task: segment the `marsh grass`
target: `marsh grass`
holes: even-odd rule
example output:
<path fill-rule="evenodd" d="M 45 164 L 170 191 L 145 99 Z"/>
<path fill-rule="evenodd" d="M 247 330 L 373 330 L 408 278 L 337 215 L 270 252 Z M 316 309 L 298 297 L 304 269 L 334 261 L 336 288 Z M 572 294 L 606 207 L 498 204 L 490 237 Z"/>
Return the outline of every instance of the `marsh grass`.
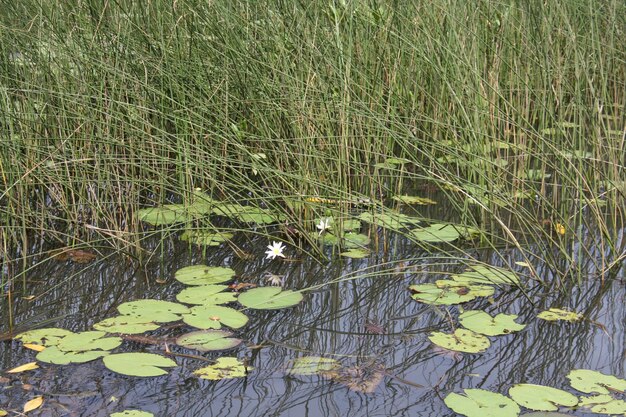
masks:
<path fill-rule="evenodd" d="M 141 207 L 172 202 L 190 202 L 197 187 L 217 198 L 268 207 L 284 213 L 296 228 L 325 210 L 322 206 L 286 204 L 286 200 L 313 195 L 347 200 L 340 208 L 347 219 L 354 198 L 368 198 L 382 211 L 389 198 L 408 187 L 423 186 L 439 190 L 462 223 L 483 230 L 482 246 L 518 246 L 526 258 L 541 257 L 556 267 L 564 259 L 572 268 L 598 244 L 606 249 L 596 261 L 600 275 L 620 265 L 626 253 L 623 246 L 625 180 L 624 167 L 626 84 L 626 7 L 622 1 L 560 0 L 543 3 L 509 1 L 468 3 L 449 0 L 390 3 L 368 1 L 288 2 L 195 1 L 107 2 L 81 1 L 42 3 L 28 0 L 4 5 L 0 23 L 0 170 L 3 186 L 0 201 L 2 259 L 6 267 L 3 282 L 28 266 L 28 256 L 42 250 L 42 241 L 54 246 L 109 245 L 139 255 L 144 232 L 134 213 Z M 389 157 L 406 158 L 410 163 L 386 168 L 379 166 Z M 525 176 L 530 169 L 551 175 L 532 179 Z M 165 237 L 188 226 L 176 226 L 159 232 Z M 593 230 L 597 238 L 589 242 L 583 230 Z M 554 232 L 557 223 L 566 227 L 565 236 Z"/>

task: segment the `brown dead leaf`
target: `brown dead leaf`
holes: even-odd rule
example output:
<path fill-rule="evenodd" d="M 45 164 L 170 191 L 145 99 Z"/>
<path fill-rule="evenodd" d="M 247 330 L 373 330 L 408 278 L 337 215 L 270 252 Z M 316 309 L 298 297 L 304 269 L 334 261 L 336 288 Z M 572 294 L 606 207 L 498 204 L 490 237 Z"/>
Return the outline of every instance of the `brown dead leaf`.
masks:
<path fill-rule="evenodd" d="M 0 417 L 3 417 L 8 415 L 8 412 L 6 410 L 0 409 Z"/>
<path fill-rule="evenodd" d="M 31 300 L 35 298 L 35 296 L 33 295 L 28 296 L 22 297 L 22 299 L 30 301 Z"/>
<path fill-rule="evenodd" d="M 364 393 L 373 393 L 384 378 L 385 370 L 383 366 L 379 365 L 373 366 L 356 366 L 332 371 L 328 372 L 324 372 L 324 376 L 332 379 L 344 385 L 353 391 Z"/>
<path fill-rule="evenodd" d="M 18 373 L 30 370 L 38 369 L 39 367 L 37 363 L 38 362 L 31 362 L 26 364 L 25 364 L 11 369 L 6 372 L 9 373 Z"/>
<path fill-rule="evenodd" d="M 247 289 L 257 287 L 257 285 L 252 283 L 242 282 L 239 283 L 231 284 L 227 287 L 233 290 L 236 292 Z"/>
<path fill-rule="evenodd" d="M 38 408 L 42 405 L 44 400 L 42 396 L 38 396 L 29 401 L 24 404 L 23 412 L 26 413 L 34 410 Z"/>
<path fill-rule="evenodd" d="M 82 264 L 92 262 L 97 256 L 94 252 L 78 249 L 74 249 L 64 248 L 55 252 L 53 256 L 55 260 L 62 261 L 69 261 Z"/>

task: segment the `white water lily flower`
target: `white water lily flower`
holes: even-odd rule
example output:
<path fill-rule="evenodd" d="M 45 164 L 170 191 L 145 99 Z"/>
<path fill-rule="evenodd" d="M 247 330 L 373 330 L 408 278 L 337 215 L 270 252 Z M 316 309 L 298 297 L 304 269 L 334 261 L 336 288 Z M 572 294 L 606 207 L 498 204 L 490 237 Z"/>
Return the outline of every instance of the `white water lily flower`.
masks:
<path fill-rule="evenodd" d="M 282 242 L 275 242 L 275 241 L 271 243 L 273 244 L 267 246 L 268 250 L 265 252 L 267 256 L 266 259 L 276 259 L 274 258 L 279 257 L 286 258 L 282 251 L 286 248 L 285 247 Z"/>
<path fill-rule="evenodd" d="M 284 283 L 284 275 L 277 275 L 270 273 L 266 273 L 265 275 L 265 279 L 269 282 L 271 286 L 282 286 Z"/>
<path fill-rule="evenodd" d="M 320 223 L 316 226 L 319 230 L 320 237 L 323 232 L 331 227 L 330 224 L 332 220 L 332 218 L 331 217 L 328 217 L 320 219 Z"/>

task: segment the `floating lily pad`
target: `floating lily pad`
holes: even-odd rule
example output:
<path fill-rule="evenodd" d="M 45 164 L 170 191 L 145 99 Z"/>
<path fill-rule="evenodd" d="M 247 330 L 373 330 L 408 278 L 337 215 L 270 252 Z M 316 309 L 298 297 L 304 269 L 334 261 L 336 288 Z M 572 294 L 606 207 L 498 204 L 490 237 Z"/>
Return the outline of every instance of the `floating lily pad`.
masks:
<path fill-rule="evenodd" d="M 306 356 L 304 357 L 296 358 L 292 363 L 288 371 L 289 374 L 296 375 L 315 375 L 331 371 L 340 368 L 340 364 L 337 360 L 330 358 L 326 358 L 311 356 Z"/>
<path fill-rule="evenodd" d="M 608 414 L 614 415 L 615 414 L 626 414 L 626 401 L 614 398 L 610 395 L 605 394 L 602 394 L 590 397 L 582 397 L 577 405 L 580 407 L 589 408 L 593 413 Z"/>
<path fill-rule="evenodd" d="M 202 305 L 191 308 L 189 314 L 183 315 L 183 321 L 189 325 L 201 329 L 220 329 L 224 325 L 233 328 L 239 328 L 244 326 L 248 321 L 248 317 L 244 314 L 232 308 L 214 305 Z"/>
<path fill-rule="evenodd" d="M 97 330 L 104 331 L 110 333 L 133 334 L 138 334 L 158 329 L 160 326 L 154 323 L 147 317 L 139 317 L 123 315 L 120 315 L 103 320 L 93 326 Z"/>
<path fill-rule="evenodd" d="M 395 200 L 406 204 L 427 205 L 432 205 L 437 204 L 436 202 L 428 198 L 416 196 L 402 195 L 397 195 L 392 198 Z"/>
<path fill-rule="evenodd" d="M 110 417 L 154 417 L 154 414 L 147 412 L 139 410 L 124 410 L 124 411 L 111 414 Z"/>
<path fill-rule="evenodd" d="M 173 204 L 169 205 L 165 205 L 160 207 L 146 208 L 137 211 L 137 215 L 140 220 L 154 226 L 159 226 L 168 225 L 184 221 L 186 220 L 186 216 L 184 212 L 184 206 L 179 204 Z"/>
<path fill-rule="evenodd" d="M 626 392 L 626 380 L 610 375 L 606 375 L 598 371 L 582 369 L 573 370 L 566 376 L 570 381 L 571 386 L 579 391 L 586 393 L 608 394 L 612 391 Z"/>
<path fill-rule="evenodd" d="M 342 230 L 345 231 L 350 231 L 359 230 L 361 227 L 361 221 L 357 219 L 344 219 L 340 224 Z"/>
<path fill-rule="evenodd" d="M 445 349 L 469 353 L 476 353 L 484 351 L 490 346 L 490 342 L 488 338 L 480 334 L 464 329 L 458 329 L 452 334 L 448 334 L 440 332 L 433 332 L 429 337 L 430 340 L 437 345 Z"/>
<path fill-rule="evenodd" d="M 353 249 L 340 253 L 340 255 L 345 257 L 357 259 L 364 258 L 370 255 L 370 252 L 367 250 L 359 248 L 355 248 L 357 249 Z"/>
<path fill-rule="evenodd" d="M 283 290 L 279 287 L 262 287 L 249 290 L 239 296 L 237 301 L 246 307 L 254 309 L 278 309 L 291 307 L 299 303 L 303 298 L 302 293 L 289 290 Z"/>
<path fill-rule="evenodd" d="M 238 220 L 247 223 L 254 223 L 260 225 L 276 223 L 280 218 L 279 216 L 275 215 L 267 209 L 264 209 L 253 207 L 248 206 L 248 208 L 237 215 Z"/>
<path fill-rule="evenodd" d="M 344 238 L 343 246 L 347 249 L 351 249 L 356 248 L 363 247 L 370 243 L 370 240 L 368 236 L 361 234 L 351 233 L 345 233 Z"/>
<path fill-rule="evenodd" d="M 188 230 L 183 233 L 179 238 L 184 241 L 188 241 L 194 244 L 204 246 L 218 246 L 228 240 L 232 239 L 233 235 L 232 233 L 222 232 L 216 232 L 213 230 L 196 230 L 192 231 Z"/>
<path fill-rule="evenodd" d="M 132 376 L 146 377 L 158 376 L 167 374 L 167 370 L 161 369 L 178 366 L 175 361 L 157 354 L 132 352 L 126 353 L 112 354 L 103 358 L 104 365 L 110 370 L 120 374 Z"/>
<path fill-rule="evenodd" d="M 477 310 L 470 310 L 463 313 L 459 316 L 459 321 L 464 327 L 477 333 L 489 336 L 503 335 L 522 330 L 527 325 L 515 323 L 515 319 L 519 316 L 516 315 L 498 314 L 494 317 L 483 311 Z"/>
<path fill-rule="evenodd" d="M 213 209 L 213 213 L 219 215 L 233 218 L 246 211 L 246 206 L 234 203 L 217 203 Z"/>
<path fill-rule="evenodd" d="M 85 363 L 105 356 L 109 354 L 109 351 L 105 350 L 97 350 L 80 352 L 68 351 L 62 351 L 56 346 L 50 346 L 37 354 L 36 359 L 43 362 L 60 365 L 66 365 L 72 363 Z"/>
<path fill-rule="evenodd" d="M 557 308 L 549 308 L 551 309 L 539 313 L 537 317 L 549 321 L 554 321 L 561 320 L 573 322 L 581 320 L 583 316 L 578 313 L 564 310 Z"/>
<path fill-rule="evenodd" d="M 184 303 L 198 305 L 208 305 L 225 304 L 236 300 L 237 294 L 232 292 L 222 292 L 229 287 L 225 285 L 203 285 L 201 286 L 195 286 L 184 289 L 176 296 L 177 300 Z"/>
<path fill-rule="evenodd" d="M 118 306 L 118 310 L 121 314 L 136 317 L 149 318 L 152 322 L 163 323 L 177 321 L 181 319 L 181 314 L 185 314 L 189 313 L 189 308 L 181 304 L 167 301 L 150 299 L 145 299 L 124 303 Z"/>
<path fill-rule="evenodd" d="M 232 379 L 232 378 L 245 377 L 252 368 L 247 366 L 241 361 L 234 357 L 220 357 L 215 364 L 194 371 L 193 374 L 203 379 L 213 380 Z"/>
<path fill-rule="evenodd" d="M 572 407 L 578 404 L 578 398 L 568 392 L 558 389 L 546 386 L 531 384 L 516 384 L 509 389 L 509 396 L 520 405 L 535 411 L 558 411 L 559 405 L 563 406 Z"/>
<path fill-rule="evenodd" d="M 414 293 L 411 298 L 423 303 L 435 305 L 449 305 L 458 304 L 470 301 L 480 296 L 484 297 L 493 295 L 494 291 L 493 287 L 478 285 L 461 285 L 450 280 L 440 280 L 435 284 L 420 284 L 412 285 L 408 288 Z M 450 283 L 450 285 L 444 286 L 445 283 Z"/>
<path fill-rule="evenodd" d="M 56 347 L 60 350 L 66 352 L 81 352 L 97 350 L 110 350 L 116 348 L 122 343 L 122 339 L 118 337 L 104 337 L 107 333 L 103 331 L 86 331 L 84 332 L 78 333 L 66 336 L 57 343 Z"/>
<path fill-rule="evenodd" d="M 447 406 L 457 413 L 469 417 L 517 417 L 520 411 L 519 406 L 513 401 L 504 395 L 480 389 L 464 389 L 464 395 L 453 393 L 448 394 L 444 401 Z"/>
<path fill-rule="evenodd" d="M 466 271 L 460 274 L 454 275 L 453 274 L 452 279 L 460 283 L 498 285 L 500 284 L 513 285 L 519 285 L 519 280 L 515 273 L 491 266 L 477 265 L 476 266 L 472 266 Z"/>
<path fill-rule="evenodd" d="M 462 236 L 455 226 L 451 224 L 433 224 L 427 227 L 415 229 L 411 230 L 411 236 L 420 241 L 432 243 L 447 242 L 451 242 L 456 240 Z"/>
<path fill-rule="evenodd" d="M 202 265 L 195 265 L 193 266 L 185 267 L 178 270 L 175 274 L 175 279 L 187 285 L 204 285 L 219 284 L 231 280 L 235 275 L 235 271 L 229 268 L 223 267 L 213 267 Z"/>
<path fill-rule="evenodd" d="M 359 219 L 371 224 L 397 231 L 406 227 L 406 225 L 416 225 L 420 223 L 420 220 L 414 217 L 411 217 L 404 214 L 390 211 L 386 213 L 379 213 L 373 214 L 369 212 L 364 212 L 359 215 Z"/>
<path fill-rule="evenodd" d="M 188 333 L 177 338 L 176 343 L 180 346 L 204 352 L 230 349 L 239 345 L 242 341 L 239 339 L 230 337 L 233 333 L 223 330 L 202 330 Z"/>
<path fill-rule="evenodd" d="M 28 331 L 18 334 L 15 338 L 26 344 L 33 344 L 43 346 L 55 346 L 63 337 L 74 334 L 73 332 L 59 328 L 43 328 Z"/>

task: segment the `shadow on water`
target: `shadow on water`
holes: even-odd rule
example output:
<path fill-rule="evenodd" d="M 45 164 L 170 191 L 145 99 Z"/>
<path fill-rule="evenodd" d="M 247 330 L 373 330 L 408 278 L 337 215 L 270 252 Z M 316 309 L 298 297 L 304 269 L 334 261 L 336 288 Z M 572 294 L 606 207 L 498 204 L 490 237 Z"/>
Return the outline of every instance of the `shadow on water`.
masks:
<path fill-rule="evenodd" d="M 117 313 L 114 308 L 123 302 L 146 298 L 173 300 L 183 286 L 172 278 L 176 269 L 195 264 L 230 266 L 238 272 L 237 280 L 265 285 L 263 273 L 284 275 L 286 289 L 312 288 L 301 304 L 292 309 L 273 311 L 248 311 L 251 322 L 237 333 L 246 343 L 227 355 L 246 358 L 250 371 L 248 377 L 214 382 L 195 378 L 191 372 L 208 364 L 188 357 L 174 357 L 179 366 L 163 377 L 137 378 L 118 375 L 105 368 L 100 360 L 80 365 L 56 366 L 43 363 L 40 369 L 16 375 L 2 374 L 0 403 L 4 409 L 20 409 L 32 395 L 43 395 L 46 401 L 38 416 L 104 416 L 128 408 L 146 410 L 158 416 L 427 416 L 455 415 L 441 401 L 448 393 L 466 388 L 484 388 L 505 394 L 512 383 L 527 382 L 569 389 L 565 376 L 571 369 L 586 368 L 623 377 L 626 365 L 625 279 L 623 269 L 614 277 L 588 279 L 580 286 L 559 286 L 553 271 L 540 264 L 534 265 L 543 284 L 526 276 L 523 266 L 518 268 L 527 287 L 525 294 L 517 289 L 501 288 L 489 299 L 478 299 L 462 306 L 466 309 L 482 309 L 494 315 L 501 312 L 520 315 L 519 322 L 529 324 L 522 332 L 491 338 L 492 346 L 483 354 L 454 354 L 435 348 L 428 338 L 430 331 L 451 331 L 457 324 L 458 306 L 430 306 L 413 301 L 407 288 L 411 284 L 431 282 L 464 269 L 462 264 L 422 254 L 412 243 L 399 239 L 395 242 L 393 258 L 403 262 L 386 262 L 382 252 L 362 260 L 340 259 L 326 265 L 288 251 L 287 255 L 297 261 L 269 261 L 262 258 L 267 240 L 258 238 L 236 243 L 257 257 L 243 262 L 227 248 L 209 249 L 205 254 L 182 243 L 166 243 L 162 258 L 140 271 L 117 255 L 85 266 L 51 260 L 32 270 L 29 280 L 34 300 L 18 299 L 16 322 L 29 325 L 53 318 L 53 325 L 76 331 L 89 330 L 92 324 Z M 344 367 L 365 370 L 382 364 L 387 374 L 372 394 L 351 391 L 345 385 L 317 376 L 289 376 L 286 371 L 292 358 L 312 355 L 336 358 Z M 35 353 L 15 341 L 0 342 L 0 365 L 3 370 L 34 360 Z M 537 313 L 550 307 L 568 308 L 584 313 L 586 319 L 578 323 L 548 322 L 536 318 Z M 518 260 L 516 251 L 481 252 L 478 259 L 491 265 L 513 264 Z M 164 353 L 165 346 L 124 342 L 125 350 Z M 173 352 L 198 354 L 172 346 Z M 217 358 L 220 353 L 207 353 L 205 358 Z M 592 262 L 588 276 L 595 276 Z M 182 328 L 169 329 L 182 334 Z"/>

